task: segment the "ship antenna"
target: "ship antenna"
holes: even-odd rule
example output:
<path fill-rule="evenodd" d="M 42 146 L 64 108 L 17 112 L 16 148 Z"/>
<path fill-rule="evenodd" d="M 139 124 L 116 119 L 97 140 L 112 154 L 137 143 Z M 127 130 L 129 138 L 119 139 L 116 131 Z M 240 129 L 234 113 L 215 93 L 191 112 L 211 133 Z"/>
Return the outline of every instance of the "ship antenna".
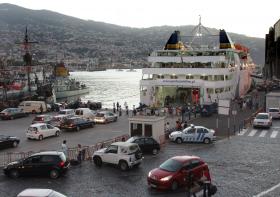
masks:
<path fill-rule="evenodd" d="M 199 39 L 199 44 L 201 47 L 202 41 L 202 31 L 203 29 L 206 33 L 207 31 L 207 34 L 211 34 L 207 28 L 202 25 L 201 20 L 201 15 L 199 15 L 199 24 L 196 26 L 194 28 L 191 32 L 191 33 L 193 36 L 193 38 L 191 42 L 190 43 L 190 47 L 194 41 L 198 36 Z"/>

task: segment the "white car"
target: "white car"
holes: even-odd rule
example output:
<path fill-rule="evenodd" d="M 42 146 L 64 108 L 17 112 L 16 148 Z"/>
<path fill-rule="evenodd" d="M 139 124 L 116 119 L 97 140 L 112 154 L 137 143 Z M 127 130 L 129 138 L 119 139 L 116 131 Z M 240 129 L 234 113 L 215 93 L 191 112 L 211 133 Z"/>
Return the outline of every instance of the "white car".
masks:
<path fill-rule="evenodd" d="M 101 166 L 103 162 L 104 163 L 108 163 L 117 165 L 121 168 L 120 169 L 124 171 L 131 167 L 140 165 L 143 159 L 141 150 L 140 149 L 138 145 L 139 144 L 127 142 L 116 142 L 111 144 L 108 148 L 104 148 L 94 152 L 93 156 L 93 160 L 96 166 Z"/>
<path fill-rule="evenodd" d="M 270 128 L 272 125 L 272 116 L 268 113 L 258 113 L 253 122 L 253 126 L 254 128 L 259 127 L 266 127 Z"/>
<path fill-rule="evenodd" d="M 272 118 L 279 119 L 280 117 L 280 112 L 279 108 L 270 108 L 269 107 L 268 112 L 272 117 Z"/>
<path fill-rule="evenodd" d="M 116 122 L 118 117 L 117 115 L 111 112 L 107 111 L 102 111 L 100 112 L 99 112 L 95 115 L 94 120 L 95 123 L 105 123 L 103 124 L 110 122 Z"/>
<path fill-rule="evenodd" d="M 216 140 L 216 138 L 215 131 L 211 129 L 206 128 L 202 126 L 197 126 L 191 125 L 191 126 L 186 128 L 182 131 L 175 131 L 170 134 L 169 137 L 170 140 L 175 142 L 179 144 L 183 142 L 202 142 L 206 144 L 208 144 Z"/>
<path fill-rule="evenodd" d="M 31 124 L 26 133 L 26 137 L 29 139 L 33 139 L 42 140 L 47 137 L 54 136 L 59 136 L 60 134 L 60 129 L 49 124 L 43 123 L 37 123 L 35 124 Z"/>
<path fill-rule="evenodd" d="M 28 188 L 30 189 L 26 189 L 21 192 L 16 196 L 18 197 L 66 197 L 66 196 L 62 194 L 51 189 L 38 189 Z"/>
<path fill-rule="evenodd" d="M 66 115 L 67 117 L 71 117 L 75 115 L 75 110 L 73 109 L 65 109 L 61 110 L 57 113 L 60 115 Z"/>

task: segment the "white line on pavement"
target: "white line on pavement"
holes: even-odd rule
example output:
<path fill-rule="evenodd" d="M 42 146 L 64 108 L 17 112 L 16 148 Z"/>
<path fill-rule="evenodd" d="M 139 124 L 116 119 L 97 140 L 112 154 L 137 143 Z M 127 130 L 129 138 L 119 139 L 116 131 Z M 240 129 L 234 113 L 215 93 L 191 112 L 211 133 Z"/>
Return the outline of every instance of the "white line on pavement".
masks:
<path fill-rule="evenodd" d="M 270 137 L 272 138 L 276 138 L 276 137 L 278 133 L 279 132 L 274 130 L 271 135 Z"/>
<path fill-rule="evenodd" d="M 278 183 L 278 184 L 269 189 L 258 194 L 253 196 L 254 197 L 261 197 L 265 195 L 274 190 L 280 186 L 280 183 Z"/>
<path fill-rule="evenodd" d="M 261 135 L 260 133 L 259 137 L 265 137 L 265 136 L 268 131 L 269 130 L 262 130 Z"/>
<path fill-rule="evenodd" d="M 253 129 L 248 135 L 248 136 L 252 136 L 251 137 L 255 135 L 257 131 L 258 130 Z"/>
<path fill-rule="evenodd" d="M 240 133 L 237 134 L 240 136 L 241 136 L 245 134 L 248 130 L 247 129 L 243 129 Z"/>

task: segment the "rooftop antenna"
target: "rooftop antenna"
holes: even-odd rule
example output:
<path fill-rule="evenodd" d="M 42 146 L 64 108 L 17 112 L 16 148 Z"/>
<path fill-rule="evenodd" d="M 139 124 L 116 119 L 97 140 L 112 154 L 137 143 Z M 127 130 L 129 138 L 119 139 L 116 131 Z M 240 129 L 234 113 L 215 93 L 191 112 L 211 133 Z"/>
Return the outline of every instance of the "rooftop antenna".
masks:
<path fill-rule="evenodd" d="M 207 28 L 202 25 L 201 20 L 201 15 L 199 15 L 199 24 L 196 26 L 194 28 L 191 32 L 192 35 L 194 35 L 192 41 L 190 42 L 190 46 L 191 46 L 195 39 L 198 38 L 199 40 L 199 44 L 201 47 L 202 41 L 202 35 L 203 35 L 202 31 L 204 30 L 207 34 L 211 34 Z"/>

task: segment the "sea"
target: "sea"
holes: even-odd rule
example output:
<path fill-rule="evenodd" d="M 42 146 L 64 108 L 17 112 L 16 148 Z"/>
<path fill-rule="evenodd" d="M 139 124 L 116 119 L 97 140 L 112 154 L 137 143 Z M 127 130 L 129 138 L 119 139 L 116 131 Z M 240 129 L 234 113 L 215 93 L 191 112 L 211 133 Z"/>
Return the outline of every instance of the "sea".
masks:
<path fill-rule="evenodd" d="M 139 84 L 141 79 L 142 73 L 142 69 L 136 69 L 133 71 L 126 69 L 121 70 L 117 69 L 107 69 L 106 71 L 82 72 L 70 72 L 70 78 L 74 78 L 84 84 L 90 88 L 89 94 L 79 96 L 83 102 L 88 100 L 96 102 L 102 102 L 102 108 L 113 108 L 113 104 L 118 102 L 124 110 L 124 102 L 126 102 L 131 110 L 134 104 L 137 108 L 139 106 L 140 98 L 140 86 Z"/>

